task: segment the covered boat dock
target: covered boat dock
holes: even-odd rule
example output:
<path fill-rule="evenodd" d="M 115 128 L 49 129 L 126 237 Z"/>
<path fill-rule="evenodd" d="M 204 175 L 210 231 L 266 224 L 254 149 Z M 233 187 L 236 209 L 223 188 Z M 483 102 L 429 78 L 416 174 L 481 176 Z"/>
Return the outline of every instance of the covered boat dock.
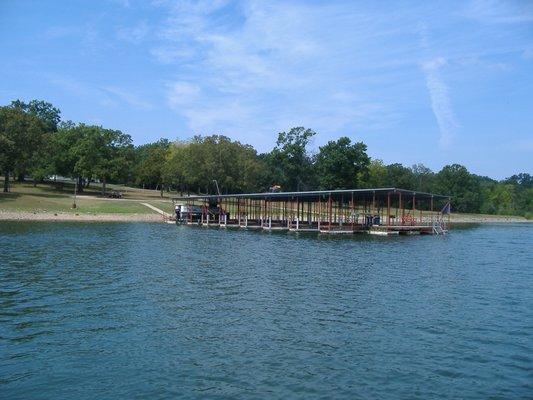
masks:
<path fill-rule="evenodd" d="M 275 192 L 216 195 L 194 195 L 174 197 L 173 201 L 177 206 L 177 221 L 185 224 L 209 227 L 278 230 L 301 232 L 315 232 L 325 234 L 342 234 L 365 233 L 378 235 L 411 234 L 441 234 L 447 231 L 449 220 L 449 196 L 395 188 L 378 188 L 376 189 L 359 189 L 291 192 Z"/>

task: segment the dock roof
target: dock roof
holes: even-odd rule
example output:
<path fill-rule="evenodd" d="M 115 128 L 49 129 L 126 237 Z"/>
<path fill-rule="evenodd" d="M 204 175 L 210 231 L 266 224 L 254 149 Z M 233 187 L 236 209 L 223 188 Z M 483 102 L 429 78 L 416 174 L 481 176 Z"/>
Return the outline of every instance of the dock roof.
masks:
<path fill-rule="evenodd" d="M 306 199 L 329 196 L 335 199 L 343 198 L 347 200 L 349 196 L 353 195 L 358 198 L 369 198 L 375 195 L 385 196 L 389 194 L 400 194 L 410 196 L 414 196 L 418 199 L 433 199 L 438 200 L 450 199 L 450 196 L 396 188 L 371 188 L 369 189 L 347 189 L 331 190 L 309 191 L 275 192 L 250 193 L 238 194 L 204 195 L 197 195 L 175 196 L 171 198 L 174 200 L 200 200 L 235 199 L 239 198 L 254 199 L 261 199 L 277 201 L 286 201 L 298 199 Z"/>

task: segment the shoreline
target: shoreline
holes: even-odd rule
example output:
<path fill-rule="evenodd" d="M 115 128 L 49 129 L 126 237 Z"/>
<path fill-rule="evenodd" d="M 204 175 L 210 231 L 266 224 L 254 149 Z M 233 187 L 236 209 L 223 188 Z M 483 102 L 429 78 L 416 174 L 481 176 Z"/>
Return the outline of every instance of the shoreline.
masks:
<path fill-rule="evenodd" d="M 483 216 L 475 215 L 471 216 L 464 214 L 454 217 L 452 213 L 449 223 L 452 224 L 467 224 L 472 223 L 472 224 L 495 223 L 533 223 L 533 220 L 527 220 L 526 218 L 513 216 Z"/>
<path fill-rule="evenodd" d="M 51 212 L 4 211 L 0 209 L 0 221 L 69 221 L 92 222 L 164 222 L 163 216 L 157 213 L 137 214 L 133 213 L 129 214 L 107 213 L 95 214 Z M 522 217 L 508 216 L 469 215 L 465 214 L 455 215 L 451 214 L 450 224 L 464 224 L 503 223 L 533 223 L 533 220 L 528 220 Z"/>
<path fill-rule="evenodd" d="M 108 213 L 94 214 L 72 213 L 63 213 L 59 212 L 55 213 L 45 212 L 24 212 L 0 211 L 0 221 L 68 221 L 91 222 L 163 222 L 163 217 L 160 215 L 155 213 L 151 214 L 118 214 Z"/>

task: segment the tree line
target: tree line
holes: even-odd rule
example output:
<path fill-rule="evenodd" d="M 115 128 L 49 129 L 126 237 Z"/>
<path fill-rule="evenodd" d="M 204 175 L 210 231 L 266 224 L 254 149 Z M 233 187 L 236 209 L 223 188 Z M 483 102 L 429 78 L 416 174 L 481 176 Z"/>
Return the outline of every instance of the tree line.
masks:
<path fill-rule="evenodd" d="M 368 156 L 367 147 L 363 142 L 353 142 L 348 136 L 330 141 L 312 154 L 309 149 L 310 140 L 317 134 L 312 130 L 300 126 L 278 134 L 275 147 L 268 153 L 258 153 L 253 147 L 222 135 L 196 136 L 186 141 L 173 141 L 162 139 L 152 143 L 134 146 L 130 135 L 100 126 L 61 120 L 59 109 L 44 101 L 33 100 L 28 103 L 17 100 L 6 106 L 0 107 L 0 166 L 4 181 L 4 192 L 9 191 L 9 176 L 20 181 L 31 177 L 35 184 L 55 175 L 76 179 L 80 191 L 92 182 L 99 181 L 105 194 L 107 183 L 121 183 L 152 189 L 202 193 L 229 193 L 267 191 L 277 185 L 284 191 L 393 187 L 450 195 L 454 209 L 459 212 L 517 215 L 531 216 L 533 212 L 533 177 L 527 173 L 520 173 L 500 181 L 470 173 L 465 166 L 454 164 L 445 166 L 436 173 L 420 163 L 410 167 L 398 163 L 388 164 Z"/>

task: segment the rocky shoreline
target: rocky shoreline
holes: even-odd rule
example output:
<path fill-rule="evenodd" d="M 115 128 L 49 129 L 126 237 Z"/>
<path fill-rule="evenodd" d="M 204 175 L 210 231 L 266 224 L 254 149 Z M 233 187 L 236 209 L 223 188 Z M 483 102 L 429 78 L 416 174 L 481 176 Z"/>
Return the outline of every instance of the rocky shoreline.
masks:
<path fill-rule="evenodd" d="M 162 216 L 157 214 L 95 214 L 73 213 L 60 213 L 38 212 L 22 212 L 0 211 L 0 221 L 72 221 L 95 222 L 162 222 L 163 220 Z"/>
<path fill-rule="evenodd" d="M 164 222 L 163 216 L 158 214 L 113 214 L 109 213 L 95 214 L 73 213 L 31 212 L 24 212 L 4 211 L 0 210 L 0 221 L 73 221 L 96 222 Z M 528 220 L 522 217 L 510 216 L 471 215 L 466 214 L 452 214 L 449 222 L 453 224 L 458 223 L 462 224 L 475 223 L 532 223 L 533 220 Z"/>

